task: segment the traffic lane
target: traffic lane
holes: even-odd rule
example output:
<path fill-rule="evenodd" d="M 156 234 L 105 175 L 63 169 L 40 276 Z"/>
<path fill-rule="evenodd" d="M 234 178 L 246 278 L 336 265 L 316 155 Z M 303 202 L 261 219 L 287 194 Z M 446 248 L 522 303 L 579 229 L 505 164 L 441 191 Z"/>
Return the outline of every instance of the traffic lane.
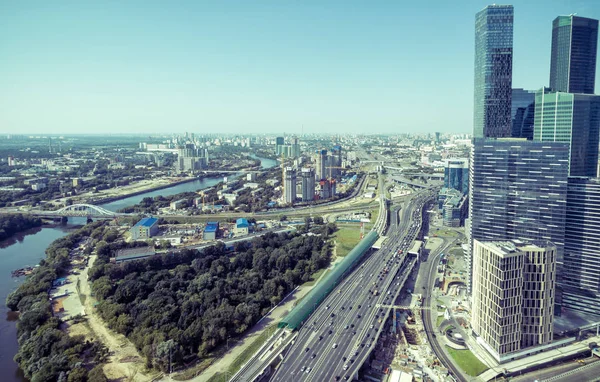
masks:
<path fill-rule="evenodd" d="M 319 340 L 319 334 L 315 333 L 315 330 L 310 330 L 302 339 L 298 341 L 294 352 L 291 356 L 292 364 L 288 366 L 293 370 L 308 366 L 302 364 L 306 362 L 306 353 L 315 354 L 311 352 L 311 348 L 315 351 L 323 350 L 322 349 L 327 341 Z M 336 335 L 336 331 L 333 329 L 337 326 L 336 323 L 340 319 L 336 319 L 336 311 L 341 311 L 344 301 L 350 299 L 351 289 L 347 288 L 343 297 L 338 295 L 330 305 L 326 305 L 332 308 L 323 311 L 325 312 L 318 318 L 321 320 L 320 325 L 317 329 L 316 332 L 321 333 L 328 333 L 329 330 L 334 330 L 328 337 Z M 335 325 L 328 325 L 332 320 Z M 309 322 L 314 322 L 312 318 L 309 318 Z M 294 361 L 293 354 L 297 357 Z M 331 317 L 332 312 L 335 316 Z M 360 281 L 358 278 L 354 281 Z M 308 353 L 305 349 L 308 348 Z"/>
<path fill-rule="evenodd" d="M 383 319 L 384 309 L 375 307 L 371 319 L 366 321 L 364 324 L 359 324 L 360 336 L 355 339 L 351 338 L 348 347 L 349 349 L 346 362 L 340 362 L 334 367 L 326 369 L 324 373 L 318 374 L 326 380 L 332 379 L 336 376 L 340 376 L 344 374 L 343 365 L 348 364 L 351 368 L 357 360 L 356 352 L 358 352 L 358 358 L 363 351 L 367 351 L 373 339 L 372 334 L 380 328 L 383 323 Z M 386 283 L 391 286 L 389 287 L 390 295 L 385 294 L 379 297 L 377 302 L 381 304 L 388 305 L 392 303 L 391 296 L 396 294 L 399 289 L 395 284 L 391 284 L 399 277 L 401 272 L 398 272 L 396 277 L 387 277 Z M 372 330 L 369 325 L 374 325 Z M 363 332 L 364 328 L 367 331 Z M 370 335 L 367 338 L 366 334 Z M 367 300 L 369 300 L 367 293 Z"/>
<path fill-rule="evenodd" d="M 319 309 L 324 312 L 319 318 L 322 320 L 328 320 L 332 319 L 329 315 L 332 310 L 334 313 L 337 309 L 339 315 L 340 306 L 345 301 L 349 300 L 348 295 L 352 293 L 353 293 L 353 289 L 357 287 L 357 285 L 351 286 L 346 289 L 347 295 L 340 297 L 338 294 L 332 294 L 332 299 L 329 298 L 321 305 L 330 306 L 331 308 L 327 310 Z M 306 341 L 306 337 L 302 336 L 295 347 L 296 349 L 290 353 L 290 360 L 295 364 L 291 367 L 294 369 L 302 366 L 296 365 L 299 363 L 301 364 L 304 360 L 305 356 L 302 352 L 302 349 L 305 349 Z M 323 342 L 315 348 L 314 342 L 312 343 L 315 350 L 321 351 L 333 342 L 327 332 L 329 326 L 325 326 L 325 332 L 321 332 L 324 338 L 323 340 L 318 340 L 318 334 L 315 338 L 319 341 Z M 376 269 L 376 264 L 374 261 L 371 265 L 365 268 L 361 267 L 363 272 L 357 272 L 358 279 L 354 280 L 360 280 L 360 274 L 367 275 L 375 269 Z M 333 329 L 337 330 L 340 327 L 344 327 L 338 324 L 337 323 Z M 313 317 L 309 318 L 309 322 L 313 321 Z M 298 360 L 293 360 L 298 356 Z M 305 326 L 300 330 L 304 330 Z M 334 319 L 334 322 L 339 321 Z M 283 362 L 287 364 L 289 362 Z"/>
<path fill-rule="evenodd" d="M 363 315 L 367 313 L 368 306 L 365 302 L 369 301 L 369 293 L 364 292 L 357 298 L 357 302 L 361 302 L 365 303 L 358 310 L 359 314 Z M 336 340 L 340 349 L 347 348 L 354 340 L 355 335 L 348 335 L 343 337 Z M 356 330 L 358 336 L 358 330 L 360 330 L 360 324 L 358 321 L 361 319 L 354 318 L 354 314 L 350 315 L 356 324 L 355 328 L 343 329 L 344 328 L 338 330 L 346 331 L 350 332 Z M 333 342 L 329 340 L 329 342 L 322 346 L 328 347 Z M 326 354 L 322 354 L 321 357 L 326 356 L 327 359 L 327 353 L 332 353 L 331 351 L 327 351 Z M 340 364 L 340 368 L 344 365 Z"/>
<path fill-rule="evenodd" d="M 299 352 L 300 352 L 299 358 L 303 358 L 301 354 L 302 345 L 304 345 L 305 342 L 304 341 L 300 341 L 301 343 L 301 345 L 298 346 L 296 351 Z M 364 269 L 367 271 L 371 269 L 375 269 L 376 264 L 375 266 L 374 262 L 368 269 Z M 327 341 L 327 343 L 324 343 L 321 348 L 323 348 L 331 343 L 331 341 Z M 374 260 L 377 256 L 373 255 L 372 257 Z M 386 257 L 387 258 L 388 258 L 392 255 L 388 254 Z M 295 358 L 294 355 L 290 354 L 293 357 L 291 358 Z M 283 368 L 284 364 L 283 366 L 282 364 L 282 370 Z M 341 342 L 342 342 L 341 338 L 340 341 Z M 375 277 L 372 278 L 375 279 Z M 311 350 L 307 351 L 310 352 L 310 351 Z M 388 284 L 389 286 L 389 281 Z M 366 298 L 366 293 L 365 296 Z M 345 345 L 345 340 L 344 343 Z"/>

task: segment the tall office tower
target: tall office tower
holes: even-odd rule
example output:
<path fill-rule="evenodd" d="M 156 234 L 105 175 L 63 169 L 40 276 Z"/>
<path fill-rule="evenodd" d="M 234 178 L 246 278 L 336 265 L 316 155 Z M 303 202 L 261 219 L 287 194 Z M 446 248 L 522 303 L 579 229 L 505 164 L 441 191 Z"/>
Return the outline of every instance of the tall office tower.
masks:
<path fill-rule="evenodd" d="M 469 184 L 469 162 L 468 158 L 464 158 L 460 159 L 450 159 L 446 161 L 446 165 L 444 171 L 444 187 L 457 190 L 464 194 L 468 194 Z"/>
<path fill-rule="evenodd" d="M 342 148 L 340 145 L 336 145 L 334 146 L 333 146 L 330 159 L 329 164 L 332 168 L 331 169 L 331 177 L 338 178 L 341 176 L 341 169 L 338 167 L 341 167 L 342 161 Z M 329 177 L 329 173 L 328 171 L 328 175 Z"/>
<path fill-rule="evenodd" d="M 471 246 L 474 240 L 504 240 L 517 239 L 529 241 L 536 240 L 549 240 L 557 246 L 560 263 L 564 242 L 565 218 L 569 156 L 569 145 L 561 142 L 540 142 L 509 138 L 507 139 L 475 139 L 471 152 L 470 182 L 469 197 L 470 234 Z M 471 289 L 471 276 L 468 280 Z"/>
<path fill-rule="evenodd" d="M 547 88 L 542 88 L 536 93 L 534 131 L 534 140 L 546 142 L 556 141 L 561 142 L 566 142 L 570 144 L 570 162 L 569 175 L 594 177 L 597 175 L 598 151 L 600 135 L 600 96 L 585 94 L 577 94 L 558 92 L 552 92 Z"/>
<path fill-rule="evenodd" d="M 302 186 L 302 201 L 305 202 L 314 200 L 315 192 L 315 174 L 314 169 L 310 168 L 302 168 L 301 172 Z"/>
<path fill-rule="evenodd" d="M 285 143 L 284 137 L 276 137 L 276 148 L 275 152 L 278 156 L 282 154 L 283 147 Z"/>
<path fill-rule="evenodd" d="M 568 188 L 564 259 L 564 272 L 559 284 L 562 290 L 562 306 L 566 308 L 600 316 L 600 178 L 570 178 Z"/>
<path fill-rule="evenodd" d="M 440 134 L 442 133 L 438 132 L 435 132 L 435 142 L 438 143 L 440 142 Z"/>
<path fill-rule="evenodd" d="M 474 138 L 489 137 L 511 137 L 511 107 L 512 73 L 513 33 L 513 17 L 514 13 L 512 5 L 490 5 L 477 13 L 475 28 L 475 65 L 474 98 L 474 127 L 473 134 Z"/>
<path fill-rule="evenodd" d="M 534 114 L 535 112 L 535 91 L 518 88 L 512 89 L 511 104 L 511 122 L 512 126 L 511 131 L 511 136 L 515 138 L 525 138 L 530 140 L 533 139 Z"/>
<path fill-rule="evenodd" d="M 300 157 L 300 146 L 299 139 L 296 137 L 295 136 L 292 140 L 292 155 L 295 159 L 296 158 Z"/>
<path fill-rule="evenodd" d="M 551 342 L 553 334 L 553 316 L 556 269 L 556 247 L 548 241 L 542 241 L 526 243 L 521 241 L 483 241 L 475 240 L 473 250 L 474 254 L 473 277 L 473 299 L 471 324 L 474 332 L 480 336 L 487 351 L 500 363 L 515 357 L 514 353 L 529 348 L 546 345 Z"/>
<path fill-rule="evenodd" d="M 598 34 L 598 20 L 570 15 L 557 17 L 553 22 L 551 54 L 550 83 L 550 88 L 554 91 L 571 93 L 594 94 Z"/>
<path fill-rule="evenodd" d="M 284 203 L 294 203 L 296 198 L 297 186 L 297 179 L 296 170 L 291 167 L 285 167 L 285 182 L 284 189 L 285 187 Z"/>
<path fill-rule="evenodd" d="M 315 168 L 316 176 L 316 180 L 320 180 L 326 178 L 328 174 L 327 170 L 327 150 L 317 150 L 316 153 Z"/>

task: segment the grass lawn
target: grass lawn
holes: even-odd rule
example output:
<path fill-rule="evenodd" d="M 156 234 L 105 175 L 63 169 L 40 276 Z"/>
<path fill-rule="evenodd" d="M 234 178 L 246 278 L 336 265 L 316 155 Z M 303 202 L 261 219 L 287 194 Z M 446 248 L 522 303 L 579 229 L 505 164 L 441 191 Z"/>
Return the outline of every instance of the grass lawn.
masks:
<path fill-rule="evenodd" d="M 211 382 L 228 381 L 251 357 L 268 339 L 274 332 L 276 328 L 277 324 L 273 324 L 268 327 L 244 350 L 242 352 L 230 365 L 226 373 L 217 373 L 212 376 L 207 382 Z"/>
<path fill-rule="evenodd" d="M 444 318 L 443 314 L 442 316 L 438 316 L 436 320 L 436 329 L 440 326 L 444 319 Z"/>
<path fill-rule="evenodd" d="M 344 257 L 357 245 L 360 240 L 360 225 L 338 225 L 338 231 L 335 232 L 335 240 L 337 244 L 336 253 L 338 257 Z"/>
<path fill-rule="evenodd" d="M 457 350 L 446 346 L 446 349 L 450 355 L 463 371 L 470 376 L 474 377 L 482 373 L 489 368 L 484 364 L 469 350 Z"/>
<path fill-rule="evenodd" d="M 328 272 L 328 268 L 324 268 L 316 272 L 312 275 L 310 280 L 305 283 L 304 284 L 304 285 L 311 286 L 315 284 L 317 280 L 321 277 L 322 274 Z"/>

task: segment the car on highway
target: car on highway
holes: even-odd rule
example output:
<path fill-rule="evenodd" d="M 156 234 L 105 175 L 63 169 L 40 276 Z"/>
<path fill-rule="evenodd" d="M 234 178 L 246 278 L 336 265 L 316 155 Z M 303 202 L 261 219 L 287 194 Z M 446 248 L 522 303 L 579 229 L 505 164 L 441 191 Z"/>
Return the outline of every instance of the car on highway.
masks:
<path fill-rule="evenodd" d="M 332 346 L 332 349 L 336 349 L 338 345 L 336 344 L 338 343 L 334 343 Z"/>

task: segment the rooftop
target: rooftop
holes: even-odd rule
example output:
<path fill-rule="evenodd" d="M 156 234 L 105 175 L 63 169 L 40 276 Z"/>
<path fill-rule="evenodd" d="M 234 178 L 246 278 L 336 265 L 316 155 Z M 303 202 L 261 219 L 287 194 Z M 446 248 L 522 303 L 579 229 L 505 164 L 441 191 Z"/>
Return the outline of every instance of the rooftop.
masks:
<path fill-rule="evenodd" d="M 158 219 L 156 218 L 151 217 L 147 217 L 142 219 L 135 224 L 135 226 L 141 226 L 150 227 L 157 223 Z"/>

